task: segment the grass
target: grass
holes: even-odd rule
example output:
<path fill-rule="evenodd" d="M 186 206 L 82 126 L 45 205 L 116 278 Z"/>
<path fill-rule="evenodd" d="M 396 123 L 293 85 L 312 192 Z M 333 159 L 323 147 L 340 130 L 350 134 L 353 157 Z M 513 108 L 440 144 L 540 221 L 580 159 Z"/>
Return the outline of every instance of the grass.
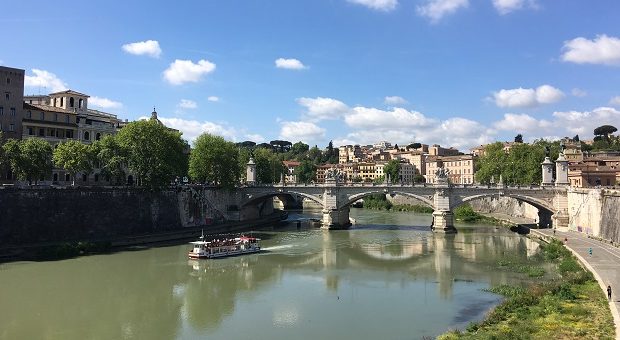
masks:
<path fill-rule="evenodd" d="M 577 339 L 613 339 L 615 335 L 615 328 L 606 298 L 591 273 L 583 269 L 568 250 L 557 240 L 543 247 L 543 257 L 556 264 L 559 278 L 535 283 L 525 288 L 506 285 L 497 286 L 487 290 L 507 298 L 492 311 L 484 321 L 470 324 L 465 330 L 456 330 L 441 335 L 439 339 Z M 505 258 L 497 265 L 508 268 L 526 268 L 518 271 L 530 275 L 532 268 L 534 273 L 538 272 L 535 266 L 528 268 L 526 264 Z"/>

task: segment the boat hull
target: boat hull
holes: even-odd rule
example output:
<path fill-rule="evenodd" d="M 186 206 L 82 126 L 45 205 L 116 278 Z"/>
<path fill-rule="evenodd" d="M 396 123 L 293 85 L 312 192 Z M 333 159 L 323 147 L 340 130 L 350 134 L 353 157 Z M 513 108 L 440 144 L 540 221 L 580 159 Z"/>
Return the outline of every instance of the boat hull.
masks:
<path fill-rule="evenodd" d="M 187 255 L 191 259 L 206 259 L 221 258 L 235 256 L 260 252 L 260 247 L 256 248 L 239 250 L 234 250 L 223 252 L 208 254 L 210 253 L 197 253 L 191 252 Z"/>

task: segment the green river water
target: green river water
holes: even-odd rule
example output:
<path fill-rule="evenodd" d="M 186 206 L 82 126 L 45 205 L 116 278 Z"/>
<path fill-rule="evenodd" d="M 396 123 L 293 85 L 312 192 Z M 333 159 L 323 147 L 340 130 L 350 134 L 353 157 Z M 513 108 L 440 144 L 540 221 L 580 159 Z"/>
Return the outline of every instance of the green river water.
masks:
<path fill-rule="evenodd" d="M 538 244 L 505 229 L 486 225 L 457 225 L 457 235 L 435 235 L 428 230 L 431 215 L 352 209 L 351 214 L 358 223 L 349 230 L 329 232 L 308 227 L 275 227 L 253 233 L 263 239 L 261 253 L 216 260 L 187 260 L 188 245 L 161 246 L 50 262 L 19 262 L 0 264 L 0 339 L 346 339 L 418 339 L 435 336 L 450 329 L 466 327 L 469 322 L 479 320 L 502 299 L 482 289 L 503 283 L 528 282 L 527 276 L 498 268 L 497 261 L 503 257 L 525 259 L 538 253 Z M 307 211 L 302 214 L 290 213 L 290 219 L 318 216 L 318 212 Z"/>

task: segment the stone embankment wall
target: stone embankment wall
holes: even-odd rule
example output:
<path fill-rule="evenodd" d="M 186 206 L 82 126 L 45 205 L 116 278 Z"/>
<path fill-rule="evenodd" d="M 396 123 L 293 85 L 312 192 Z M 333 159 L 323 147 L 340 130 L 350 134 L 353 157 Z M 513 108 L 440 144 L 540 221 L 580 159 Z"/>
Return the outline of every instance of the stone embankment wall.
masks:
<path fill-rule="evenodd" d="M 113 188 L 0 188 L 0 246 L 6 246 L 39 243 L 50 243 L 81 240 L 93 241 L 179 230 L 189 227 L 202 227 L 206 229 L 219 223 L 254 219 L 269 215 L 274 212 L 271 200 L 241 208 L 242 195 L 236 191 L 217 190 L 212 188 L 190 187 L 183 187 L 156 193 L 139 189 Z"/>
<path fill-rule="evenodd" d="M 538 221 L 539 217 L 538 214 L 538 209 L 530 204 L 516 199 L 504 196 L 499 197 L 487 197 L 471 201 L 469 203 L 474 211 L 481 213 L 496 213 L 513 217 L 529 219 L 533 221 Z"/>
<path fill-rule="evenodd" d="M 607 189 L 580 189 L 577 188 L 569 190 L 568 196 L 569 229 L 575 231 L 582 232 L 614 242 L 620 242 L 620 191 Z"/>

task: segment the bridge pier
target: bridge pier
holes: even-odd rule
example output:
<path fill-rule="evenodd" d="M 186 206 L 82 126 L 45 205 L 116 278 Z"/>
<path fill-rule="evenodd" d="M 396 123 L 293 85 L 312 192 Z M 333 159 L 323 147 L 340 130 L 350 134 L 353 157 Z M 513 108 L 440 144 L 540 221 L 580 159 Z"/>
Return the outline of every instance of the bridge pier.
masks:
<path fill-rule="evenodd" d="M 434 211 L 432 215 L 433 217 L 433 231 L 439 233 L 444 233 L 446 234 L 458 232 L 454 226 L 454 217 L 452 211 Z"/>
<path fill-rule="evenodd" d="M 340 209 L 325 209 L 322 211 L 323 215 L 322 224 L 322 229 L 332 230 L 345 229 L 350 228 L 351 224 L 349 217 L 350 208 L 347 206 Z"/>

